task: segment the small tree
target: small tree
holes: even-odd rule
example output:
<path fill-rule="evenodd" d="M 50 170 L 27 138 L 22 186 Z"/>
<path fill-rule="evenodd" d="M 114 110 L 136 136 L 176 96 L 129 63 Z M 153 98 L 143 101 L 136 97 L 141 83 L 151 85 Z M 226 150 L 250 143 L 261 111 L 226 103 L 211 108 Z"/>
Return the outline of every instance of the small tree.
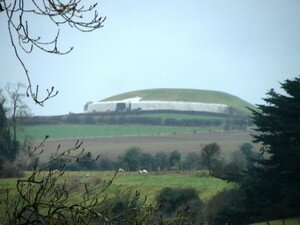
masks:
<path fill-rule="evenodd" d="M 159 171 L 161 170 L 164 171 L 162 170 L 167 170 L 169 166 L 168 156 L 167 153 L 163 152 L 159 152 L 157 153 L 156 153 L 154 157 L 156 169 Z"/>
<path fill-rule="evenodd" d="M 19 82 L 18 83 L 11 85 L 13 84 L 7 84 L 6 87 L 7 99 L 9 103 L 9 115 L 11 119 L 11 125 L 13 133 L 13 140 L 14 148 L 17 148 L 18 143 L 17 140 L 17 127 L 20 120 L 26 116 L 30 115 L 30 111 L 28 106 L 23 101 L 26 95 L 25 94 L 25 85 Z"/>
<path fill-rule="evenodd" d="M 180 165 L 181 158 L 181 154 L 177 151 L 172 151 L 169 156 L 169 163 L 170 167 L 178 169 Z"/>
<path fill-rule="evenodd" d="M 201 152 L 201 160 L 203 165 L 208 169 L 210 174 L 211 174 L 214 162 L 216 161 L 219 156 L 221 152 L 221 147 L 216 143 L 214 142 L 203 146 Z"/>
<path fill-rule="evenodd" d="M 140 163 L 139 163 L 141 152 L 140 148 L 136 147 L 131 147 L 133 148 L 128 149 L 125 154 L 122 158 L 122 162 L 125 164 L 126 168 L 128 168 L 129 171 L 135 171 L 139 169 Z"/>
<path fill-rule="evenodd" d="M 195 152 L 190 152 L 186 155 L 184 163 L 185 169 L 192 170 L 200 169 L 201 167 L 201 163 L 199 154 Z"/>
<path fill-rule="evenodd" d="M 17 153 L 18 148 L 15 148 L 17 145 L 13 143 L 13 139 L 12 138 L 9 124 L 8 120 L 6 116 L 6 111 L 3 105 L 4 101 L 4 99 L 0 105 L 0 156 L 5 159 L 3 160 L 8 160 L 12 162 L 15 160 Z"/>
<path fill-rule="evenodd" d="M 147 169 L 145 170 L 151 171 L 157 168 L 154 168 L 154 157 L 149 153 L 144 153 L 144 152 L 140 154 L 139 159 L 139 163 L 142 169 Z"/>

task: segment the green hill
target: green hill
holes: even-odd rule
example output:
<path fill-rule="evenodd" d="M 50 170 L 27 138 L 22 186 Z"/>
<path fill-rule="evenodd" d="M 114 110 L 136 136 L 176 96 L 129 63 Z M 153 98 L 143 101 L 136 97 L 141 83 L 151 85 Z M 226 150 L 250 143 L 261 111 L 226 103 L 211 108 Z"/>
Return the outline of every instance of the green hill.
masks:
<path fill-rule="evenodd" d="M 137 96 L 142 98 L 142 100 L 149 100 L 170 101 L 176 101 L 195 102 L 212 103 L 225 104 L 232 107 L 237 110 L 248 114 L 249 110 L 245 107 L 255 108 L 255 106 L 233 95 L 223 92 L 207 90 L 187 89 L 149 89 L 145 90 L 141 90 L 129 92 L 117 95 L 101 100 L 102 101 L 110 101 L 121 100 L 129 98 L 137 97 Z"/>

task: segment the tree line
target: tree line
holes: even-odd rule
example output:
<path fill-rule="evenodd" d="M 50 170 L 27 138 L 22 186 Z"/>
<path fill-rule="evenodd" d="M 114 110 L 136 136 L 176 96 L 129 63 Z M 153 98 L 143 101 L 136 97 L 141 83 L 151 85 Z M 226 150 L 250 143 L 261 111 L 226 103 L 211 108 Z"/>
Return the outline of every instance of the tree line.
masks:
<path fill-rule="evenodd" d="M 65 165 L 64 169 L 72 171 L 89 170 L 110 171 L 114 170 L 116 171 L 121 168 L 126 171 L 131 172 L 145 169 L 150 172 L 179 171 L 206 170 L 213 176 L 222 178 L 228 175 L 232 172 L 241 171 L 254 165 L 254 161 L 250 161 L 262 157 L 253 149 L 253 145 L 250 143 L 245 143 L 241 145 L 239 149 L 231 153 L 229 157 L 225 159 L 222 155 L 222 151 L 221 146 L 214 142 L 208 144 L 199 146 L 199 150 L 194 152 L 190 152 L 183 156 L 179 151 L 150 153 L 144 152 L 138 147 L 129 148 L 124 154 L 120 155 L 115 159 L 110 158 L 106 156 L 101 156 L 96 160 L 92 160 L 89 153 L 80 157 L 76 163 Z M 39 166 L 40 158 L 35 156 L 25 169 L 31 170 Z M 59 169 L 64 166 L 64 162 L 58 160 L 54 160 L 48 169 L 53 170 Z M 56 156 L 52 155 L 50 160 Z"/>

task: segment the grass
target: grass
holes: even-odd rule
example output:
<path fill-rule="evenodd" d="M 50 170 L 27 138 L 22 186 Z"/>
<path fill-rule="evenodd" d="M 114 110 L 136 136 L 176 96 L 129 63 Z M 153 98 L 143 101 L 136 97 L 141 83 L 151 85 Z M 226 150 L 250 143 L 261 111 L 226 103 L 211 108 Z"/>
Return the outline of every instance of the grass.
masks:
<path fill-rule="evenodd" d="M 99 137 L 109 137 L 132 136 L 152 136 L 174 134 L 185 134 L 199 132 L 207 132 L 217 128 L 203 127 L 186 127 L 164 126 L 135 125 L 80 125 L 60 124 L 57 125 L 45 125 L 25 126 L 21 127 L 24 132 L 22 132 L 18 135 L 21 140 L 23 139 L 25 133 L 30 136 L 37 140 L 42 140 L 46 134 L 50 136 L 50 139 L 61 139 L 76 138 Z"/>
<path fill-rule="evenodd" d="M 209 200 L 213 196 L 224 189 L 233 187 L 232 185 L 222 180 L 208 176 L 204 173 L 196 172 L 185 173 L 170 172 L 166 173 L 140 174 L 136 172 L 129 173 L 118 173 L 112 185 L 106 194 L 116 193 L 116 191 L 122 192 L 126 192 L 129 190 L 133 192 L 137 191 L 141 193 L 142 198 L 147 197 L 147 203 L 154 203 L 155 197 L 160 190 L 165 187 L 192 187 L 197 190 L 201 199 L 205 202 Z M 82 187 L 86 183 L 92 190 L 97 190 L 100 184 L 94 183 L 97 177 L 102 179 L 100 180 L 108 180 L 112 178 L 114 172 L 80 171 L 66 171 L 63 178 L 69 181 L 75 178 L 79 181 L 78 187 Z M 16 183 L 16 179 L 0 179 L 0 185 L 2 189 L 7 189 L 5 188 L 13 189 Z M 73 199 L 77 199 L 82 191 L 82 188 L 76 189 L 71 195 Z M 85 173 L 89 173 L 91 177 L 82 177 L 80 176 Z"/>
<path fill-rule="evenodd" d="M 15 188 L 16 186 L 16 178 L 7 178 L 3 179 L 0 179 L 0 194 L 3 189 L 7 189 L 10 190 Z"/>
<path fill-rule="evenodd" d="M 153 202 L 158 192 L 165 187 L 191 187 L 196 189 L 199 193 L 199 197 L 205 202 L 220 191 L 226 188 L 230 188 L 233 186 L 224 181 L 211 177 L 193 174 L 168 173 L 163 175 L 151 174 L 146 174 L 142 175 L 138 174 L 133 174 L 125 175 L 121 174 L 115 181 L 115 185 L 118 185 L 126 189 L 136 190 L 140 192 L 142 196 L 147 196 L 150 202 Z"/>
<path fill-rule="evenodd" d="M 282 224 L 289 225 L 300 225 L 300 218 L 292 218 L 288 219 L 285 219 L 284 224 L 282 220 L 279 220 L 269 221 L 269 224 L 266 220 L 266 222 L 262 222 L 253 224 L 251 225 L 269 225 L 267 224 L 272 225 L 284 225 Z"/>
<path fill-rule="evenodd" d="M 193 102 L 214 103 L 225 104 L 232 107 L 245 113 L 249 113 L 249 110 L 245 107 L 256 108 L 253 105 L 237 97 L 227 93 L 216 91 L 207 90 L 187 89 L 150 89 L 146 90 L 142 90 L 124 93 L 107 98 L 101 101 L 121 100 L 123 99 L 137 97 L 137 96 L 142 98 L 142 100 L 151 100 L 180 101 Z"/>

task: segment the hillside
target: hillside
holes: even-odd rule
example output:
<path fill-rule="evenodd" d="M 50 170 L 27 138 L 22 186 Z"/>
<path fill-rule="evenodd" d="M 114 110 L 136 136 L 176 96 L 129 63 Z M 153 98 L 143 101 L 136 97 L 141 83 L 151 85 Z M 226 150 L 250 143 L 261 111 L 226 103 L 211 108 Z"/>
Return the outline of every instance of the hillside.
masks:
<path fill-rule="evenodd" d="M 245 112 L 243 113 L 247 113 L 250 111 L 245 107 L 255 108 L 255 106 L 237 97 L 227 93 L 223 92 L 207 90 L 187 89 L 149 89 L 145 90 L 141 90 L 130 92 L 125 93 L 117 95 L 101 100 L 102 101 L 113 101 L 136 97 L 140 97 L 144 100 L 149 100 L 172 101 L 196 102 L 211 103 L 225 104 L 232 107 L 238 111 Z"/>

